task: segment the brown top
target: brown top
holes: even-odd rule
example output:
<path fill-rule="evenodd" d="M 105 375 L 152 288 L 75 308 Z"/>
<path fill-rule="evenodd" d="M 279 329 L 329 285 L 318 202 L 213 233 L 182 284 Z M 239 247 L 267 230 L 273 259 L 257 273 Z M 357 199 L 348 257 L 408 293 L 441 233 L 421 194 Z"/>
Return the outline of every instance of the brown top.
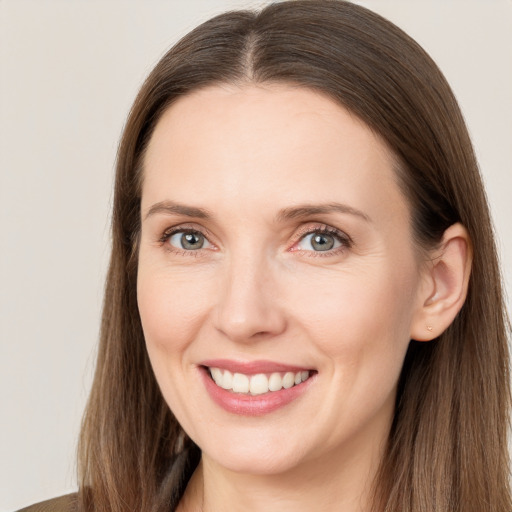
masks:
<path fill-rule="evenodd" d="M 77 498 L 77 494 L 74 493 L 51 499 L 46 501 L 35 504 L 19 510 L 18 512 L 74 512 L 76 509 Z"/>

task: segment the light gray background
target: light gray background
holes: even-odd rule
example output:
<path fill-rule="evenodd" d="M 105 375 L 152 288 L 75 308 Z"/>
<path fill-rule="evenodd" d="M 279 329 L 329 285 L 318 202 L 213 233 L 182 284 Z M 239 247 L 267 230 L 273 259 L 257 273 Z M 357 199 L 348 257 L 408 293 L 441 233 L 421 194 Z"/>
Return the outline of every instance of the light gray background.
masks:
<path fill-rule="evenodd" d="M 109 248 L 109 213 L 116 146 L 128 109 L 144 77 L 168 47 L 199 22 L 227 8 L 257 6 L 265 2 L 237 0 L 98 1 L 70 0 L 0 0 L 0 428 L 0 511 L 4 512 L 75 489 L 75 449 L 80 419 L 91 380 L 99 323 L 103 284 Z M 512 0 L 371 0 L 359 2 L 390 18 L 420 42 L 440 65 L 458 96 L 478 153 L 496 223 L 507 286 L 512 289 L 512 205 L 510 199 L 512 188 Z"/>

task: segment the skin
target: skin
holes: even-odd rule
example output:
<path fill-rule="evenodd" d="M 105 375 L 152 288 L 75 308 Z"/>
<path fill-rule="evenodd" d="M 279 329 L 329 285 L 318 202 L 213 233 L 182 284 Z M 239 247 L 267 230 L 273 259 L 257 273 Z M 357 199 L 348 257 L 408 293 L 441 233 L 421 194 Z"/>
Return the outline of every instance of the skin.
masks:
<path fill-rule="evenodd" d="M 398 378 L 410 338 L 421 331 L 426 339 L 439 334 L 425 329 L 425 304 L 432 304 L 436 286 L 412 241 L 409 209 L 396 180 L 393 156 L 384 143 L 359 120 L 324 95 L 302 88 L 283 85 L 247 85 L 239 86 L 211 86 L 177 100 L 160 118 L 145 155 L 138 281 L 138 301 L 148 352 L 163 396 L 187 433 L 203 451 L 202 461 L 187 489 L 179 510 L 295 511 L 308 510 L 369 511 L 369 491 L 389 432 Z M 263 359 L 317 370 L 314 381 L 299 398 L 270 414 L 254 417 L 234 415 L 212 402 L 197 369 L 203 360 L 217 358 L 251 361 Z M 287 218 L 279 213 L 299 205 L 335 203 L 346 205 L 353 211 L 323 213 Z M 340 231 L 339 247 L 323 252 L 315 251 L 307 234 L 326 227 Z M 205 246 L 197 251 L 180 248 L 180 234 L 163 240 L 169 228 L 194 230 L 205 235 Z M 165 200 L 207 210 L 212 217 L 204 218 L 154 208 Z"/>

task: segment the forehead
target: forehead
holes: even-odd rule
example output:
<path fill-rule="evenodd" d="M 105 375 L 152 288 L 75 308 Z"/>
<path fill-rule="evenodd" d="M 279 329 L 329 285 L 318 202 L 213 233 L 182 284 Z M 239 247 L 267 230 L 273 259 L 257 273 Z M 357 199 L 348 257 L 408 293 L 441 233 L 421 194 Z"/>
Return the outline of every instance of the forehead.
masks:
<path fill-rule="evenodd" d="M 325 94 L 300 86 L 281 84 L 248 84 L 240 86 L 226 84 L 206 87 L 188 94 L 175 101 L 161 116 L 152 136 L 146 156 L 146 163 L 150 163 L 151 153 L 165 152 L 165 148 L 185 149 L 200 142 L 204 144 L 218 144 L 220 150 L 232 141 L 245 144 L 241 148 L 246 149 L 251 146 L 253 153 L 257 153 L 259 143 L 264 142 L 266 155 L 278 146 L 284 149 L 284 145 L 301 144 L 303 138 L 311 142 L 306 146 L 301 146 L 302 152 L 319 150 L 325 145 L 338 146 L 344 143 L 350 144 L 357 142 L 361 150 L 361 143 L 380 153 L 385 158 L 392 156 L 385 143 L 358 118 Z"/>
<path fill-rule="evenodd" d="M 208 87 L 180 98 L 163 114 L 154 131 L 145 156 L 142 203 L 145 209 L 154 201 L 169 199 L 183 199 L 175 195 L 186 196 L 191 201 L 231 205 L 245 209 L 260 196 L 260 207 L 285 207 L 292 203 L 307 203 L 312 201 L 340 201 L 352 203 L 354 207 L 367 206 L 383 195 L 393 197 L 403 205 L 404 201 L 396 181 L 393 155 L 384 142 L 359 119 L 327 96 L 305 88 L 285 85 L 246 85 L 239 87 L 225 85 Z M 400 206 L 396 201 L 390 204 L 389 215 L 397 214 L 393 206 Z"/>

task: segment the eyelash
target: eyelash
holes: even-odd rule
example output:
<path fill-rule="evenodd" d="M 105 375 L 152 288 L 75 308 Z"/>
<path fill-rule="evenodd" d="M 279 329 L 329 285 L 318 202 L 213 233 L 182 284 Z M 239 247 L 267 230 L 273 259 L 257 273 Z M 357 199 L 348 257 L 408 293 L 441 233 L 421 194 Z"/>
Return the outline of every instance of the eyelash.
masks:
<path fill-rule="evenodd" d="M 308 257 L 326 257 L 336 255 L 352 247 L 353 243 L 352 239 L 345 233 L 333 227 L 323 224 L 317 226 L 309 227 L 299 231 L 296 236 L 293 245 L 294 246 L 301 242 L 307 236 L 313 234 L 327 235 L 332 236 L 340 243 L 339 247 L 330 250 L 322 251 L 318 251 L 298 249 L 291 249 L 295 252 L 306 253 Z M 174 235 L 178 233 L 183 233 L 200 234 L 211 244 L 208 234 L 199 229 L 182 226 L 177 226 L 165 231 L 159 239 L 158 242 L 166 246 L 165 249 L 175 254 L 196 257 L 200 256 L 201 249 L 191 250 L 180 249 L 169 244 L 168 241 Z"/>

